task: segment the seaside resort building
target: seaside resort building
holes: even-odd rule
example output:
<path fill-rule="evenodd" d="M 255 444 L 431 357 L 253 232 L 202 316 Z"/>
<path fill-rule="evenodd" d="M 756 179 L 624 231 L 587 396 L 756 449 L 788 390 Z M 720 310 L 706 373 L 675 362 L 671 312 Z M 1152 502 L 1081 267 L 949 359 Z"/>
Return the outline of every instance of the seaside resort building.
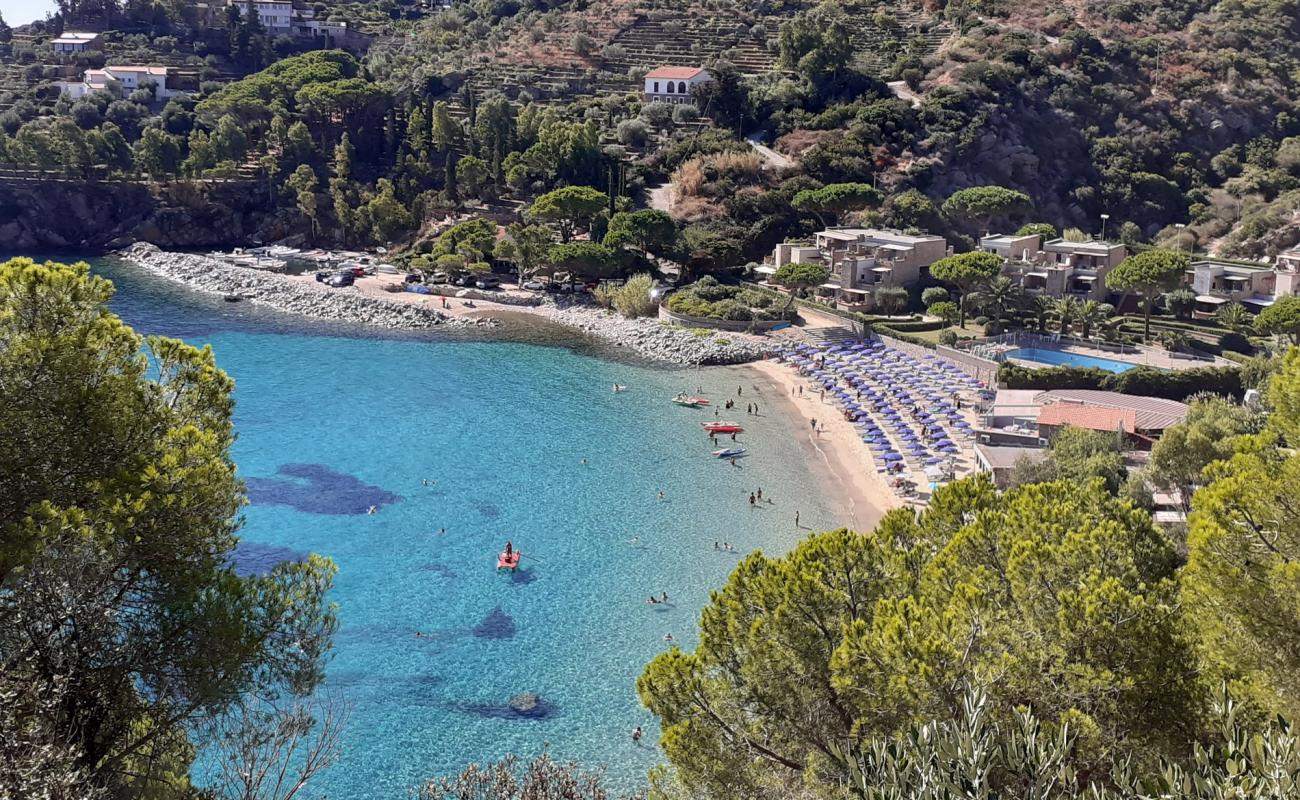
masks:
<path fill-rule="evenodd" d="M 143 84 L 152 81 L 156 87 L 155 97 L 159 100 L 165 100 L 177 92 L 168 86 L 168 67 L 155 65 L 141 66 L 119 66 L 115 65 L 97 69 L 89 69 L 84 72 L 83 80 L 78 82 L 68 81 L 55 82 L 64 93 L 75 99 L 97 91 L 107 91 L 114 83 L 121 88 L 123 94 L 129 94 Z"/>
<path fill-rule="evenodd" d="M 1193 290 L 1197 295 L 1192 315 L 1199 319 L 1211 318 L 1226 304 L 1239 301 L 1249 312 L 1258 313 L 1281 297 L 1300 295 L 1300 247 L 1280 252 L 1272 265 L 1209 259 L 1194 261 L 1186 272 L 1184 286 Z"/>
<path fill-rule="evenodd" d="M 1105 275 L 1127 257 L 1127 248 L 1122 244 L 1100 241 L 1069 241 L 1059 238 L 1043 242 L 1040 235 L 1023 236 L 1004 234 L 984 236 L 980 242 L 980 250 L 1000 255 L 1006 262 L 1002 273 L 1021 286 L 1027 294 L 1054 297 L 1073 297 L 1083 300 L 1104 300 L 1108 293 L 1105 283 Z"/>
<path fill-rule="evenodd" d="M 952 252 L 944 239 L 938 236 L 906 234 L 896 230 L 838 227 L 817 233 L 812 244 L 783 243 L 776 246 L 771 263 L 756 269 L 765 280 L 787 263 L 820 263 L 828 267 L 831 274 L 826 283 L 813 290 L 818 300 L 845 310 L 867 311 L 874 307 L 874 291 L 885 286 L 911 286 L 927 275 L 930 265 Z"/>

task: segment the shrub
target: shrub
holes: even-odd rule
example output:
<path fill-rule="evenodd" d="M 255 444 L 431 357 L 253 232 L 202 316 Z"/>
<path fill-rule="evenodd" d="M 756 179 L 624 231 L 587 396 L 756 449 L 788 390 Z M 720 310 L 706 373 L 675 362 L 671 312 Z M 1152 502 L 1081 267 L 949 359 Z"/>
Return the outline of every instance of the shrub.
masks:
<path fill-rule="evenodd" d="M 1225 350 L 1250 355 L 1254 350 L 1248 338 L 1244 334 L 1233 332 L 1221 334 L 1218 340 L 1218 344 L 1221 350 Z"/>
<path fill-rule="evenodd" d="M 752 321 L 753 315 L 749 308 L 733 299 L 724 299 L 713 304 L 713 316 L 720 319 L 732 321 Z"/>
<path fill-rule="evenodd" d="M 612 300 L 613 307 L 625 317 L 631 318 L 651 315 L 655 313 L 657 306 L 655 299 L 650 295 L 654 285 L 653 279 L 647 274 L 641 273 L 631 277 L 620 287 L 615 290 Z"/>
<path fill-rule="evenodd" d="M 946 288 L 936 286 L 931 286 L 923 290 L 921 294 L 922 304 L 927 308 L 929 308 L 937 303 L 949 301 L 950 295 Z"/>
<path fill-rule="evenodd" d="M 999 370 L 998 381 L 1013 389 L 1097 389 L 1135 395 L 1183 401 L 1199 392 L 1208 392 L 1240 399 L 1244 392 L 1239 367 L 1203 367 L 1177 371 L 1168 371 L 1142 366 L 1120 373 L 1113 373 L 1097 368 L 1057 367 L 1029 368 L 1005 362 Z"/>
<path fill-rule="evenodd" d="M 698 108 L 692 104 L 682 104 L 674 107 L 672 118 L 673 122 L 677 124 L 683 124 L 695 122 L 700 118 L 700 113 Z"/>
<path fill-rule="evenodd" d="M 956 344 L 958 340 L 958 334 L 952 330 L 943 330 L 938 337 L 939 343 L 948 346 L 952 346 Z"/>
<path fill-rule="evenodd" d="M 645 122 L 639 119 L 622 120 L 617 127 L 617 137 L 620 143 L 628 146 L 637 147 L 644 146 L 648 138 L 649 128 Z"/>

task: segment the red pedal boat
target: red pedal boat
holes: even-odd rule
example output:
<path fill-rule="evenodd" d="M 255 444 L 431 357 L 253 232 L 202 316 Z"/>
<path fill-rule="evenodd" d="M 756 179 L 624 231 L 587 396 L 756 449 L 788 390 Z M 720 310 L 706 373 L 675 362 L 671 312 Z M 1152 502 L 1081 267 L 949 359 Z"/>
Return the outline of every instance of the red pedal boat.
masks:
<path fill-rule="evenodd" d="M 518 567 L 521 556 L 521 552 L 516 550 L 508 554 L 503 552 L 498 555 L 497 568 L 499 571 L 504 570 L 515 571 Z"/>
<path fill-rule="evenodd" d="M 737 433 L 743 431 L 743 427 L 737 422 L 723 421 L 717 421 L 713 422 L 701 423 L 701 425 L 706 432 L 713 433 Z"/>

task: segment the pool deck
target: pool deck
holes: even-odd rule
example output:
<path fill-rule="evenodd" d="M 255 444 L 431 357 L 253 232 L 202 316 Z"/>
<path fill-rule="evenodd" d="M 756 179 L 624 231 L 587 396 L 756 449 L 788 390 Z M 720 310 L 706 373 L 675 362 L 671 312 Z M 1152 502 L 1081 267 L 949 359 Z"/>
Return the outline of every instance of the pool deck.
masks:
<path fill-rule="evenodd" d="M 1208 356 L 1194 356 L 1186 354 L 1175 354 L 1163 349 L 1144 346 L 1136 348 L 1136 352 L 1127 351 L 1119 353 L 1101 348 L 1095 348 L 1071 343 L 1063 346 L 1047 348 L 1040 345 L 1027 345 L 1041 349 L 1054 349 L 1061 352 L 1132 364 L 1136 366 L 1145 366 L 1174 371 L 1207 366 L 1230 366 L 1232 362 L 1218 357 Z"/>

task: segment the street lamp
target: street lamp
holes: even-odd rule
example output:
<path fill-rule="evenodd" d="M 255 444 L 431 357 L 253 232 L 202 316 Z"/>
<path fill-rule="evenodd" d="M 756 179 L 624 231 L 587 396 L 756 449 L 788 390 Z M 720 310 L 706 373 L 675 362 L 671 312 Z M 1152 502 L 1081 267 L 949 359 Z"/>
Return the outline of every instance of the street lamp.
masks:
<path fill-rule="evenodd" d="M 1111 217 L 1108 213 L 1103 213 L 1099 215 L 1102 221 L 1101 232 L 1101 240 L 1105 242 L 1105 233 L 1107 220 Z"/>

